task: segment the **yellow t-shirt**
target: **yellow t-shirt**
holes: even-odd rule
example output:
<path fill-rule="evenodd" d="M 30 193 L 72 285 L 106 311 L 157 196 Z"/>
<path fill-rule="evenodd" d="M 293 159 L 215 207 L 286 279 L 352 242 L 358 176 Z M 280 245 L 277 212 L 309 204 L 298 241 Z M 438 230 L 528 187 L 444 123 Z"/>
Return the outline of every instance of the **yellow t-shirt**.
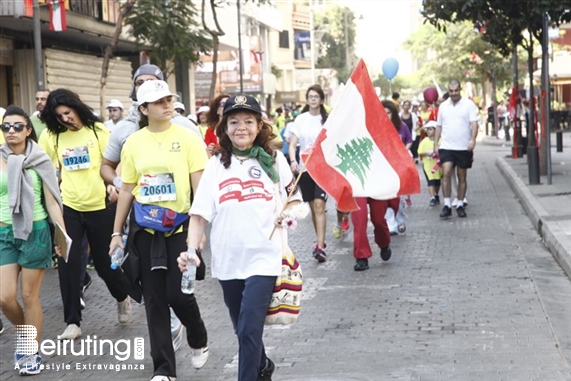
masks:
<path fill-rule="evenodd" d="M 429 180 L 438 180 L 442 178 L 442 168 L 440 168 L 435 172 L 433 174 L 432 170 L 437 163 L 437 159 L 432 158 L 428 156 L 423 156 L 422 160 L 424 172 L 425 172 Z M 434 145 L 434 141 L 427 136 L 420 143 L 418 149 L 418 154 L 425 154 L 429 152 L 433 152 Z"/>
<path fill-rule="evenodd" d="M 209 127 L 207 125 L 199 124 L 197 126 L 200 132 L 203 139 L 204 140 L 206 133 Z"/>
<path fill-rule="evenodd" d="M 106 207 L 106 187 L 99 173 L 102 162 L 102 157 L 109 140 L 109 131 L 103 124 L 98 122 L 95 126 L 95 130 L 85 127 L 77 131 L 68 130 L 57 135 L 43 132 L 39 144 L 53 161 L 59 163 L 61 170 L 60 174 L 62 181 L 60 185 L 62 196 L 63 204 L 77 211 L 84 212 L 101 210 Z"/>
<path fill-rule="evenodd" d="M 124 183 L 136 184 L 132 194 L 139 203 L 158 205 L 180 213 L 188 213 L 190 206 L 191 187 L 190 180 L 190 174 L 204 169 L 208 160 L 207 154 L 203 143 L 197 135 L 190 130 L 176 124 L 171 124 L 170 128 L 163 132 L 153 133 L 146 128 L 141 129 L 130 136 L 123 147 L 121 156 L 122 170 L 121 177 Z"/>

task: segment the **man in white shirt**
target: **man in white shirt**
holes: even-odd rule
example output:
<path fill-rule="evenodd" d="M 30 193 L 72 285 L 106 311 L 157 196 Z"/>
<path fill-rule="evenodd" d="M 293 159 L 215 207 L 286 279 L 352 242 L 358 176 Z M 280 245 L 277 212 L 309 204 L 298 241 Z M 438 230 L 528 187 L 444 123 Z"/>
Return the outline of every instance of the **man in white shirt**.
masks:
<path fill-rule="evenodd" d="M 458 217 L 466 217 L 463 201 L 465 197 L 467 186 L 467 169 L 471 168 L 473 160 L 473 151 L 475 147 L 478 130 L 478 109 L 474 102 L 461 96 L 461 86 L 459 80 L 451 80 L 448 85 L 449 99 L 442 103 L 439 108 L 437 120 L 437 125 L 434 140 L 434 151 L 439 153 L 440 160 L 443 169 L 442 186 L 444 198 L 444 206 L 439 218 L 447 218 L 452 215 L 451 206 L 451 178 L 455 168 L 458 181 L 457 192 L 458 202 L 456 206 Z"/>
<path fill-rule="evenodd" d="M 123 110 L 124 108 L 122 102 L 116 99 L 111 99 L 109 104 L 106 107 L 109 114 L 109 120 L 104 123 L 107 128 L 112 132 L 117 124 L 123 119 Z"/>

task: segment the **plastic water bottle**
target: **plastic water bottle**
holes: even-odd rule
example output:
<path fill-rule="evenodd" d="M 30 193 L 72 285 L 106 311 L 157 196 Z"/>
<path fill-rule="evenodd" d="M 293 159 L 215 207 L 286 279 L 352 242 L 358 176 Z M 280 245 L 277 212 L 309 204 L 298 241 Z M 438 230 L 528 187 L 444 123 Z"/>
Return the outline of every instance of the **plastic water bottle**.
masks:
<path fill-rule="evenodd" d="M 124 250 L 119 247 L 116 247 L 112 254 L 111 259 L 111 266 L 110 264 L 111 269 L 115 270 L 119 268 L 123 263 L 126 257 L 124 251 Z M 125 234 L 122 236 L 123 240 L 123 245 L 125 246 L 127 242 L 127 235 Z"/>
<path fill-rule="evenodd" d="M 198 259 L 197 255 L 195 254 L 195 250 L 189 248 L 187 251 L 187 267 L 185 272 L 183 272 L 181 282 L 181 291 L 185 294 L 190 294 L 194 293 L 196 280 L 197 263 L 196 259 Z"/>

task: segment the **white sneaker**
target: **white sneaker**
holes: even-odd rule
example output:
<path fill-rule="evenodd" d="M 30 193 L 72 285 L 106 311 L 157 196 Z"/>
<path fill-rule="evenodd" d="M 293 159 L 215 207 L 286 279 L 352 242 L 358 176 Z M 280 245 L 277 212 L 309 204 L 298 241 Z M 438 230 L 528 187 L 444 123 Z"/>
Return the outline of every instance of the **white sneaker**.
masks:
<path fill-rule="evenodd" d="M 61 335 L 58 335 L 57 338 L 59 340 L 74 340 L 79 337 L 81 336 L 81 329 L 78 325 L 74 324 L 69 324 Z"/>
<path fill-rule="evenodd" d="M 20 375 L 35 375 L 39 374 L 42 369 L 42 360 L 40 354 L 32 354 L 25 357 L 20 365 L 21 366 L 19 372 Z"/>
<path fill-rule="evenodd" d="M 117 307 L 118 319 L 119 323 L 124 324 L 128 322 L 132 311 L 130 299 L 128 296 L 124 301 L 120 302 L 117 302 Z"/>
<path fill-rule="evenodd" d="M 176 377 L 172 377 L 161 375 L 157 375 L 152 378 L 151 381 L 176 381 Z"/>
<path fill-rule="evenodd" d="M 196 348 L 191 348 L 191 362 L 192 366 L 196 369 L 198 369 L 202 368 L 207 361 L 209 356 L 209 350 L 208 346 L 204 346 L 206 347 L 195 349 Z"/>

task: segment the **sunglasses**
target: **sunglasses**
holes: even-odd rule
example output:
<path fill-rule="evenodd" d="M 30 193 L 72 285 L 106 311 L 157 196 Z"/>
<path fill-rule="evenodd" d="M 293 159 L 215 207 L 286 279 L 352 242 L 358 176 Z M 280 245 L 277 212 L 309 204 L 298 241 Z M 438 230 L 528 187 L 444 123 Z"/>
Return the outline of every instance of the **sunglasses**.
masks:
<path fill-rule="evenodd" d="M 22 132 L 27 126 L 27 124 L 19 122 L 11 125 L 12 124 L 7 123 L 3 123 L 1 126 L 1 130 L 6 133 L 8 133 L 9 132 L 11 128 L 13 128 L 15 132 Z"/>

